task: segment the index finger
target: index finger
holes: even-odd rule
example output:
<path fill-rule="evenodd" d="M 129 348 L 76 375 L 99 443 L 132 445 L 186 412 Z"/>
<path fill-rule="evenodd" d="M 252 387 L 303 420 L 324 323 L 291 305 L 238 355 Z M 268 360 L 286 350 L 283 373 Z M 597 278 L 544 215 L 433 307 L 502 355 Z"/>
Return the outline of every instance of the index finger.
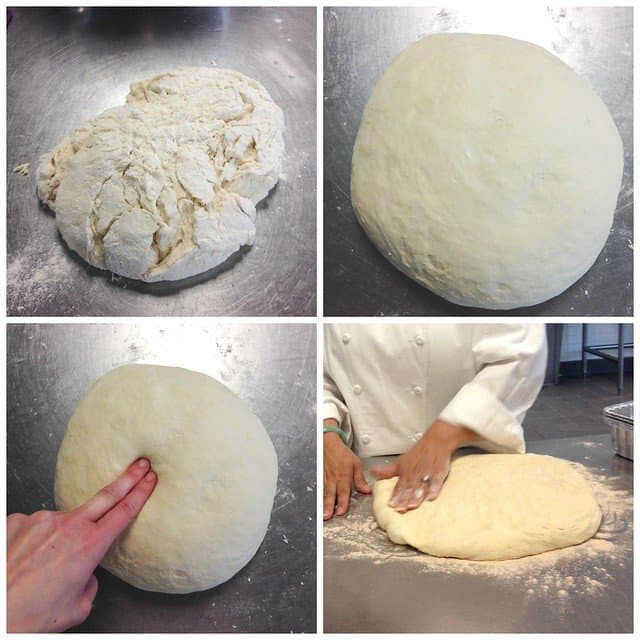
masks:
<path fill-rule="evenodd" d="M 122 474 L 113 482 L 106 486 L 86 502 L 74 511 L 80 515 L 92 521 L 96 521 L 111 509 L 129 493 L 144 476 L 150 468 L 150 462 L 144 458 L 140 458 L 128 467 L 126 471 Z"/>
<path fill-rule="evenodd" d="M 153 491 L 157 482 L 157 476 L 153 471 L 149 471 L 139 483 L 117 504 L 101 518 L 96 522 L 99 539 L 96 551 L 104 555 L 113 542 L 138 515 Z"/>
<path fill-rule="evenodd" d="M 323 500 L 323 519 L 327 520 L 331 519 L 335 511 L 336 495 L 336 485 L 335 481 L 325 481 Z"/>

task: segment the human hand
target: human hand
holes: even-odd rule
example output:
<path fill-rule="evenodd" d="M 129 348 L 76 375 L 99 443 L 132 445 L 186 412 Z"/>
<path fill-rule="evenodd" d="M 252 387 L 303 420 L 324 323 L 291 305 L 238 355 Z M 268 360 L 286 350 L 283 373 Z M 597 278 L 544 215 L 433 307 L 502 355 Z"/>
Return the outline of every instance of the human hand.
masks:
<path fill-rule="evenodd" d="M 82 506 L 69 512 L 40 511 L 28 516 L 20 513 L 11 514 L 7 519 L 7 632 L 58 632 L 79 624 L 89 616 L 99 583 L 92 573 L 115 539 L 136 517 L 155 488 L 157 478 L 146 459 L 138 459 L 115 481 L 104 488 Z"/>
<path fill-rule="evenodd" d="M 361 493 L 371 493 L 371 489 L 364 477 L 361 461 L 342 441 L 338 434 L 329 432 L 324 434 L 323 440 L 324 490 L 323 497 L 324 501 L 323 514 L 324 520 L 330 520 L 334 515 L 343 515 L 348 512 L 352 486 Z"/>
<path fill-rule="evenodd" d="M 463 445 L 478 439 L 477 434 L 469 429 L 438 420 L 432 426 L 412 448 L 386 467 L 371 469 L 378 479 L 385 479 L 398 476 L 398 480 L 388 504 L 392 508 L 401 513 L 417 508 L 425 500 L 436 500 L 449 473 L 451 458 L 455 450 Z"/>

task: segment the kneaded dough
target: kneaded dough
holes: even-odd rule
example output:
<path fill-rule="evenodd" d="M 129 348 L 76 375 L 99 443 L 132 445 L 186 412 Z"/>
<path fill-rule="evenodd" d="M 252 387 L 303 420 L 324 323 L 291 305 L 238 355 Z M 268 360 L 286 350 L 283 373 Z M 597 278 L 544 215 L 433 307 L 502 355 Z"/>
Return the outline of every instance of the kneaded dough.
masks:
<path fill-rule="evenodd" d="M 181 368 L 146 365 L 128 365 L 112 370 L 97 381 L 79 403 L 70 421 L 58 455 L 55 482 L 55 499 L 58 508 L 64 510 L 76 508 L 118 477 L 137 457 L 148 457 L 158 477 L 157 487 L 130 527 L 115 541 L 101 564 L 109 571 L 138 588 L 169 593 L 185 593 L 208 589 L 228 580 L 252 558 L 264 538 L 269 521 L 277 483 L 277 457 L 270 439 L 259 419 L 225 386 L 208 376 Z"/>
<path fill-rule="evenodd" d="M 411 546 L 430 555 L 475 560 L 500 560 L 513 559 L 579 544 L 592 537 L 599 528 L 602 513 L 591 489 L 582 476 L 564 460 L 548 456 L 531 454 L 486 454 L 463 456 L 454 460 L 448 477 L 438 498 L 404 514 L 400 514 L 387 505 L 398 478 L 393 478 L 376 482 L 373 489 L 375 518 L 392 542 Z"/>
<path fill-rule="evenodd" d="M 126 277 L 147 281 L 177 280 L 203 272 L 222 263 L 242 246 L 254 243 L 256 206 L 278 181 L 284 152 L 282 112 L 260 83 L 230 69 L 190 67 L 180 68 L 133 84 L 124 105 L 111 108 L 86 122 L 40 160 L 37 175 L 37 194 L 55 212 L 58 229 L 69 247 L 90 264 Z"/>
<path fill-rule="evenodd" d="M 605 243 L 613 220 L 623 169 L 623 148 L 619 133 L 604 103 L 586 82 L 558 58 L 537 45 L 500 36 L 460 34 L 438 34 L 424 38 L 403 51 L 388 68 L 375 87 L 363 115 L 353 152 L 351 194 L 357 218 L 377 248 L 401 271 L 444 298 L 456 304 L 494 309 L 507 309 L 538 304 L 564 291 L 591 267 Z"/>

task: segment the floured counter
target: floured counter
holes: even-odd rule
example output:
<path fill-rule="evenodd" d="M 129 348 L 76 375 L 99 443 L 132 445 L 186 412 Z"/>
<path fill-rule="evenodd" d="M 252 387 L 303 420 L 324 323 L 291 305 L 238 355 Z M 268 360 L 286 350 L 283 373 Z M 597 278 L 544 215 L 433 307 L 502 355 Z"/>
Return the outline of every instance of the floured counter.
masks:
<path fill-rule="evenodd" d="M 333 632 L 632 632 L 633 625 L 633 463 L 612 454 L 609 436 L 592 436 L 588 438 L 570 438 L 528 443 L 529 452 L 551 455 L 583 464 L 582 471 L 592 486 L 603 512 L 603 522 L 595 537 L 581 545 L 517 560 L 481 562 L 431 557 L 405 546 L 392 544 L 377 526 L 372 511 L 372 497 L 356 496 L 347 517 L 333 519 L 324 526 L 324 631 Z M 392 458 L 373 458 L 365 461 L 366 468 Z"/>

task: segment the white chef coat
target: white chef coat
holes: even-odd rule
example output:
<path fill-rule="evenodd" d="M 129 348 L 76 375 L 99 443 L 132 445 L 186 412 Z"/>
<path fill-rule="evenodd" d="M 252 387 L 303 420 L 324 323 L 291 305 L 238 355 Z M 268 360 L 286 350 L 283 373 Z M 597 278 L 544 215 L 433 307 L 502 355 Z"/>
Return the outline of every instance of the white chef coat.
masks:
<path fill-rule="evenodd" d="M 324 329 L 324 392 L 323 419 L 334 418 L 347 434 L 356 453 L 362 457 L 399 454 L 408 450 L 437 418 L 472 429 L 483 439 L 473 444 L 492 451 L 525 452 L 522 424 L 526 411 L 534 402 L 543 382 L 547 355 L 545 325 L 540 324 L 325 324 Z"/>

